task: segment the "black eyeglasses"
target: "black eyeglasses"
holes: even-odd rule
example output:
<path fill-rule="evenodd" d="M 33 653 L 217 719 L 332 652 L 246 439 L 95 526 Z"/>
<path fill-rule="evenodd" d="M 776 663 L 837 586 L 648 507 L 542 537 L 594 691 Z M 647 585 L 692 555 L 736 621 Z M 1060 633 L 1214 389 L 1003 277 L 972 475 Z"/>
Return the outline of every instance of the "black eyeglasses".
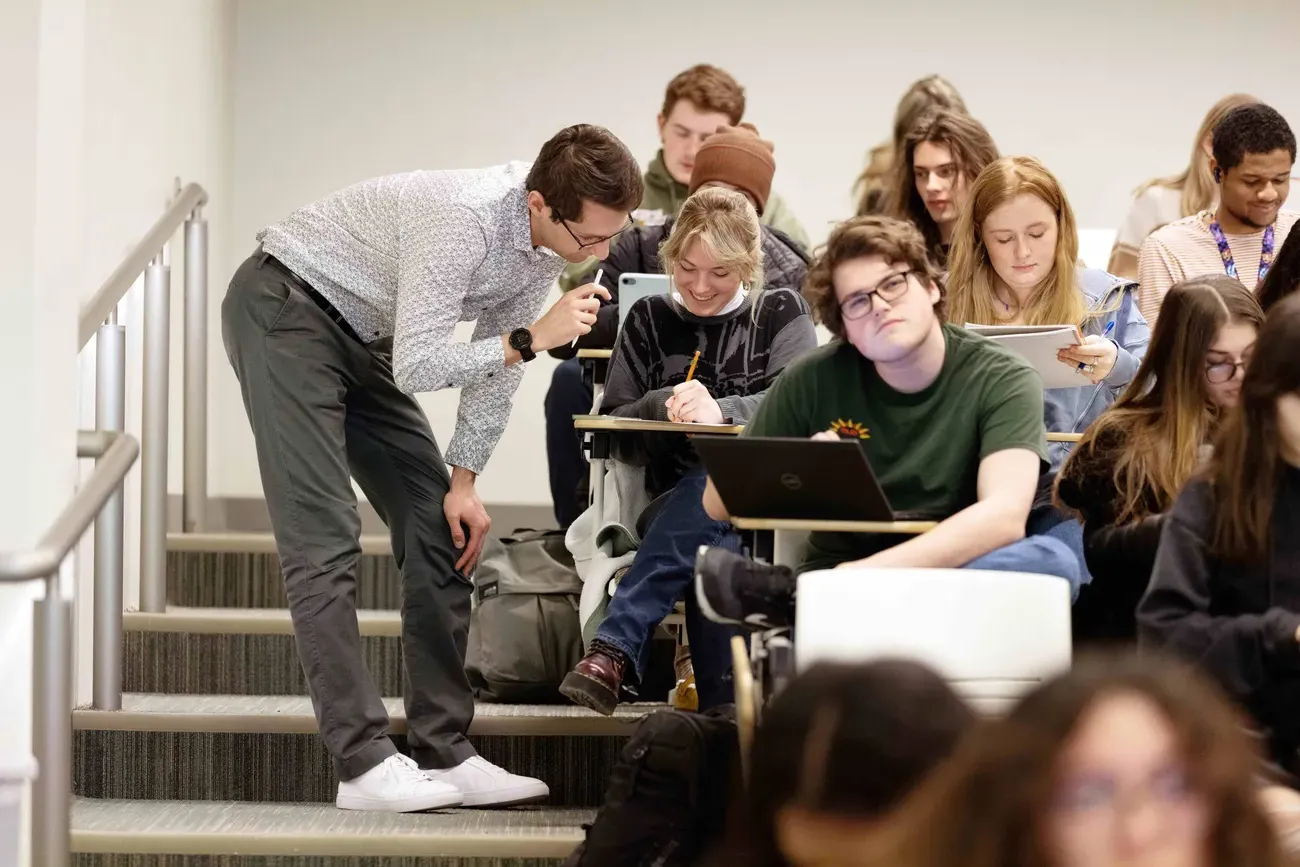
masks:
<path fill-rule="evenodd" d="M 611 241 L 635 225 L 635 222 L 629 214 L 629 221 L 623 228 L 611 235 L 586 242 L 583 241 L 574 233 L 567 220 L 560 217 L 558 221 L 562 224 L 578 246 L 580 250 L 594 247 L 606 242 Z"/>
<path fill-rule="evenodd" d="M 1235 378 L 1238 369 L 1244 370 L 1250 359 L 1244 359 L 1236 362 L 1227 361 L 1210 363 L 1206 367 L 1206 379 L 1213 384 L 1226 384 Z"/>
<path fill-rule="evenodd" d="M 866 316 L 873 308 L 874 299 L 877 295 L 886 302 L 891 303 L 901 298 L 909 287 L 908 278 L 912 272 L 910 269 L 888 276 L 877 285 L 875 289 L 854 293 L 838 304 L 842 315 L 847 320 L 856 320 Z"/>

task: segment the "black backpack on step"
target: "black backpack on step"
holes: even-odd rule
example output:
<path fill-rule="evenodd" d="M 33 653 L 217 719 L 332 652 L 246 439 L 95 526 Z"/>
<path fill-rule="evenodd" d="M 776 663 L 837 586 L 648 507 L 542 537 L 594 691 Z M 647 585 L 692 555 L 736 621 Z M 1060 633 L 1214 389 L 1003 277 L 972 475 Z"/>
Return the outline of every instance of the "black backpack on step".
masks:
<path fill-rule="evenodd" d="M 700 714 L 673 710 L 655 712 L 642 720 L 623 748 L 611 774 L 603 804 L 587 830 L 585 842 L 565 861 L 565 867 L 693 867 L 723 830 L 733 776 L 739 769 L 738 740 L 733 707 L 727 706 Z"/>

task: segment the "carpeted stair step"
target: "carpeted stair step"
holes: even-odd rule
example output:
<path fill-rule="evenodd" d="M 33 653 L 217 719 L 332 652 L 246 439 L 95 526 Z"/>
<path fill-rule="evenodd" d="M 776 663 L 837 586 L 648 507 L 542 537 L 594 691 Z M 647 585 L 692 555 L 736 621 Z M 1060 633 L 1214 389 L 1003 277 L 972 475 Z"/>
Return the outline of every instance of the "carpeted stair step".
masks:
<path fill-rule="evenodd" d="M 167 575 L 167 598 L 171 604 L 179 606 L 241 608 L 283 608 L 287 606 L 282 573 L 272 537 L 268 534 L 171 534 L 168 538 Z M 399 609 L 401 597 L 401 579 L 387 536 L 362 535 L 357 581 L 357 605 L 363 609 Z"/>
<path fill-rule="evenodd" d="M 591 820 L 595 810 L 567 808 L 517 808 L 505 810 L 452 810 L 426 814 L 396 814 L 341 811 L 326 803 L 271 805 L 244 802 L 103 800 L 80 797 L 73 800 L 72 845 L 79 867 L 323 867 L 453 867 L 533 867 L 566 857 L 583 837 L 582 824 Z"/>
<path fill-rule="evenodd" d="M 93 798 L 172 800 L 258 801 L 272 803 L 332 801 L 336 786 L 331 760 L 319 738 L 309 700 L 304 697 L 123 695 L 123 711 L 74 710 L 74 793 Z M 601 802 L 608 775 L 626 738 L 639 718 L 663 705 L 622 705 L 612 718 L 573 706 L 479 705 L 469 736 L 482 756 L 513 771 L 545 780 L 551 788 L 550 805 L 593 807 Z M 385 700 L 399 748 L 404 747 L 405 720 L 400 698 Z"/>

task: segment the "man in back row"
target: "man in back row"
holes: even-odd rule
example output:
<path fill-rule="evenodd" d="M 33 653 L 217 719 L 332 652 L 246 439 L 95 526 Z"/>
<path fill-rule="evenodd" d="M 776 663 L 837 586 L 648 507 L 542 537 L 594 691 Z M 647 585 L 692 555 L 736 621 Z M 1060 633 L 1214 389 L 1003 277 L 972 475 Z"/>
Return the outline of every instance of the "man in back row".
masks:
<path fill-rule="evenodd" d="M 1232 109 L 1211 133 L 1211 167 L 1218 190 L 1219 203 L 1215 209 L 1202 211 L 1164 226 L 1145 238 L 1139 254 L 1139 308 L 1153 328 L 1163 299 L 1171 286 L 1193 276 L 1225 272 L 1253 291 L 1266 274 L 1276 254 L 1299 219 L 1300 213 L 1280 209 L 1288 197 L 1297 151 L 1296 137 L 1281 114 L 1265 104 L 1249 104 Z"/>
<path fill-rule="evenodd" d="M 451 806 L 507 805 L 546 798 L 544 782 L 511 774 L 479 757 L 466 736 L 475 706 L 464 668 L 472 586 L 469 577 L 491 523 L 474 487 L 506 425 L 525 361 L 586 333 L 595 322 L 603 287 L 580 286 L 542 315 L 544 301 L 565 263 L 608 253 L 610 240 L 630 224 L 629 210 L 642 198 L 640 170 L 625 146 L 605 129 L 581 124 L 561 131 L 543 146 L 536 161 L 475 170 L 412 172 L 365 181 L 306 206 L 257 234 L 261 246 L 235 273 L 222 306 L 223 337 L 251 423 L 300 659 L 321 735 L 340 777 L 336 803 L 339 808 L 407 812 Z M 389 737 L 387 712 L 362 656 L 355 601 L 360 524 L 351 475 L 390 529 L 393 554 L 402 574 L 403 684 L 411 759 L 399 754 Z M 457 423 L 444 462 L 415 392 L 461 389 Z M 467 320 L 477 321 L 471 341 L 456 341 L 453 328 Z"/>
<path fill-rule="evenodd" d="M 708 64 L 699 64 L 678 74 L 668 84 L 657 120 L 661 149 L 650 162 L 643 176 L 644 194 L 632 216 L 639 225 L 657 225 L 677 215 L 690 192 L 689 188 L 697 154 L 705 141 L 723 126 L 739 126 L 745 112 L 746 100 L 744 88 L 726 71 Z M 809 243 L 808 236 L 787 204 L 775 193 L 769 196 L 760 218 L 760 223 L 780 230 L 806 249 Z M 560 282 L 565 291 L 587 281 L 594 272 L 601 257 L 594 255 L 580 265 L 566 268 Z"/>
<path fill-rule="evenodd" d="M 943 321 L 944 290 L 921 233 L 913 225 L 890 218 L 858 217 L 836 228 L 809 272 L 804 291 L 817 320 L 841 339 L 814 351 L 784 370 L 744 431 L 744 436 L 859 440 L 893 509 L 940 521 L 932 531 L 909 538 L 891 534 L 813 533 L 801 571 L 840 567 L 957 567 L 1050 574 L 1069 580 L 1073 596 L 1080 575 L 1078 559 L 1063 542 L 1049 536 L 1024 536 L 1040 473 L 1047 468 L 1041 380 L 1030 364 L 999 344 Z M 772 628 L 792 624 L 794 577 L 790 570 L 751 561 L 722 549 L 702 549 L 696 565 L 701 608 L 716 620 L 754 627 L 745 617 L 762 614 Z M 717 521 L 729 515 L 711 480 L 704 494 L 705 511 Z"/>

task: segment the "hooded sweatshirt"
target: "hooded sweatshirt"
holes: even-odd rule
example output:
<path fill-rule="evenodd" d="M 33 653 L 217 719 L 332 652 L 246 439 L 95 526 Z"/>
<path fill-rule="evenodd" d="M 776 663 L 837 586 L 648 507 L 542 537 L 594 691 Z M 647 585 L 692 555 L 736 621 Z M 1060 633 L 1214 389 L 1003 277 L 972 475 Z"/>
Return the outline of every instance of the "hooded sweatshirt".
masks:
<path fill-rule="evenodd" d="M 1216 506 L 1212 484 L 1204 480 L 1193 481 L 1180 494 L 1164 526 L 1149 587 L 1137 609 L 1140 645 L 1177 653 L 1211 674 L 1265 726 L 1271 728 L 1275 758 L 1293 769 L 1296 745 L 1300 745 L 1300 644 L 1296 634 L 1300 624 L 1300 476 L 1300 470 L 1287 465 L 1279 475 L 1272 511 L 1270 548 L 1257 563 L 1228 563 L 1215 556 L 1210 547 Z"/>

